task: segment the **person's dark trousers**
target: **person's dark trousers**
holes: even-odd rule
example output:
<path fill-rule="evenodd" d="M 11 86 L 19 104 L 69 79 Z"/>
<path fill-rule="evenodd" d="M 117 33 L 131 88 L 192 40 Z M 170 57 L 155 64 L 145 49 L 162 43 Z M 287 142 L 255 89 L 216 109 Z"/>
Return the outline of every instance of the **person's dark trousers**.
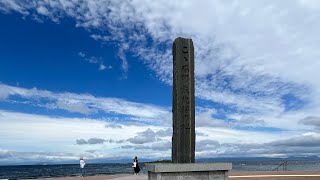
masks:
<path fill-rule="evenodd" d="M 81 168 L 81 173 L 83 177 L 85 174 L 85 169 L 83 168 Z"/>

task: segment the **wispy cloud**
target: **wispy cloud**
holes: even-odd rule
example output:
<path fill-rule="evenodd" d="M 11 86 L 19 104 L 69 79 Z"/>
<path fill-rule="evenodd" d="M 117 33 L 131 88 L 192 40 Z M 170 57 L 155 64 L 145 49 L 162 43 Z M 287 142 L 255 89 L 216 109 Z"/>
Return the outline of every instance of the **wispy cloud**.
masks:
<path fill-rule="evenodd" d="M 156 119 L 158 123 L 165 123 L 158 120 L 162 119 L 164 120 L 168 119 L 162 117 L 171 116 L 171 113 L 165 108 L 152 105 L 145 104 L 127 101 L 127 100 L 115 98 L 95 97 L 89 94 L 79 94 L 66 92 L 62 93 L 57 93 L 44 90 L 39 90 L 35 88 L 29 89 L 19 87 L 9 86 L 4 84 L 0 84 L 0 93 L 2 100 L 6 100 L 10 102 L 10 99 L 16 96 L 26 99 L 23 103 L 27 102 L 35 106 L 44 107 L 50 109 L 60 109 L 65 110 L 71 112 L 75 112 L 80 113 L 85 115 L 97 113 L 99 111 L 115 114 L 131 116 L 133 121 L 135 118 L 136 120 L 148 122 Z M 19 100 L 14 102 L 19 103 Z"/>
<path fill-rule="evenodd" d="M 127 58 L 125 52 L 128 47 L 125 45 L 123 45 L 123 46 L 119 48 L 118 55 L 122 62 L 121 65 L 122 63 L 122 68 L 124 72 L 124 75 L 126 75 L 128 70 L 128 63 Z M 125 77 L 126 79 L 126 76 Z"/>
<path fill-rule="evenodd" d="M 3 12 L 8 13 L 13 10 L 14 11 L 16 11 L 24 15 L 28 15 L 29 14 L 27 9 L 25 8 L 19 3 L 15 1 L 5 0 L 4 0 L 0 2 L 2 5 L 1 7 L 0 5 L 0 10 Z"/>
<path fill-rule="evenodd" d="M 130 121 L 143 122 L 141 125 L 145 126 L 151 123 L 166 127 L 171 127 L 172 116 L 169 108 L 146 104 L 131 102 L 123 99 L 99 97 L 95 97 L 89 94 L 79 94 L 67 92 L 59 93 L 43 90 L 39 90 L 35 88 L 29 89 L 0 84 L 0 94 L 3 94 L 2 102 L 11 103 L 12 100 L 16 103 L 26 103 L 34 106 L 51 109 L 60 109 L 72 112 L 77 112 L 86 115 L 95 114 L 99 112 L 103 112 L 110 113 L 114 118 L 105 119 L 108 123 L 102 126 L 111 130 L 124 130 L 123 125 L 131 123 L 124 121 L 122 115 L 128 116 Z M 307 122 L 302 123 L 301 119 L 305 118 L 306 112 L 295 111 L 277 116 L 272 112 L 263 116 L 260 114 L 254 114 L 250 115 L 233 112 L 226 113 L 224 118 L 215 117 L 221 115 L 221 110 L 217 110 L 213 108 L 198 106 L 196 110 L 196 123 L 197 131 L 207 136 L 199 136 L 199 140 L 209 138 L 223 138 L 224 135 L 226 139 L 238 139 L 239 135 L 247 131 L 237 131 L 232 129 L 247 127 L 253 128 L 253 131 L 259 131 L 259 129 L 255 130 L 254 128 L 277 128 L 279 133 L 289 130 L 294 134 L 298 132 L 308 132 L 313 130 L 313 127 Z M 155 142 L 160 139 L 164 140 L 172 135 L 171 129 L 166 128 L 158 131 L 151 130 L 141 131 L 140 134 L 132 134 L 131 138 L 124 138 L 124 140 L 131 139 L 127 141 L 136 144 L 150 142 Z M 219 129 L 229 130 L 236 133 L 232 133 L 228 137 L 226 131 L 217 131 Z M 253 135 L 253 139 L 247 138 L 246 141 L 251 141 L 258 135 Z M 21 97 L 22 101 L 14 98 Z M 78 136 L 77 139 L 84 139 Z M 217 136 L 217 132 L 222 133 Z M 86 139 L 92 138 L 91 136 Z M 104 137 L 103 139 L 108 139 Z"/>
<path fill-rule="evenodd" d="M 83 139 L 76 140 L 76 142 L 78 145 L 89 144 L 101 144 L 105 142 L 106 140 L 99 138 L 91 138 L 87 140 L 87 141 Z"/>
<path fill-rule="evenodd" d="M 106 124 L 105 127 L 108 128 L 113 128 L 111 129 L 116 128 L 120 128 L 121 130 L 122 126 L 121 125 L 114 123 L 108 123 L 110 124 Z"/>
<path fill-rule="evenodd" d="M 92 64 L 96 64 L 100 67 L 98 69 L 102 71 L 102 70 L 111 69 L 112 69 L 112 66 L 111 65 L 107 66 L 105 66 L 102 60 L 100 59 L 102 58 L 97 58 L 93 56 L 89 57 L 83 52 L 80 52 L 77 54 L 87 62 Z"/>
<path fill-rule="evenodd" d="M 107 139 L 97 138 L 91 138 L 87 140 L 82 139 L 78 139 L 76 140 L 76 144 L 81 145 L 88 144 L 93 145 L 98 144 L 102 144 L 106 142 L 111 143 L 123 143 L 124 141 L 125 140 L 120 140 L 116 141 L 111 139 L 105 140 Z"/>

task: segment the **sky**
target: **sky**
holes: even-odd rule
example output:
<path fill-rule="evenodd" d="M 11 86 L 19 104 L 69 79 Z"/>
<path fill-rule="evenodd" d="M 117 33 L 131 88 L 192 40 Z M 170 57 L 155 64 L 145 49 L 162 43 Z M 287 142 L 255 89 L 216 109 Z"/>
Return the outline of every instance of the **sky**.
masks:
<path fill-rule="evenodd" d="M 0 165 L 13 164 L 60 163 L 77 160 L 82 156 L 89 160 L 101 160 L 105 162 L 122 159 L 131 159 L 135 156 L 147 159 L 171 159 L 172 113 L 172 43 L 176 37 L 192 38 L 195 49 L 196 143 L 196 158 L 241 157 L 270 157 L 283 158 L 291 156 L 320 156 L 320 83 L 319 77 L 320 61 L 320 37 L 318 33 L 320 29 L 320 2 L 316 0 L 263 0 L 259 1 L 251 0 L 187 0 L 177 1 L 125 0 L 121 1 L 103 0 L 92 1 L 88 0 L 0 0 Z"/>

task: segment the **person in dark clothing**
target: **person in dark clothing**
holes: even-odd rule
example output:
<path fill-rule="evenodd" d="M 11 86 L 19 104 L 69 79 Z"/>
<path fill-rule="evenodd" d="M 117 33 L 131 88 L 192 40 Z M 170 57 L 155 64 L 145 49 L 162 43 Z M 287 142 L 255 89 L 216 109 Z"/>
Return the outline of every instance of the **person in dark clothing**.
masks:
<path fill-rule="evenodd" d="M 140 167 L 139 166 L 137 157 L 135 157 L 133 161 L 134 172 L 135 176 L 136 174 L 137 176 L 140 171 Z"/>

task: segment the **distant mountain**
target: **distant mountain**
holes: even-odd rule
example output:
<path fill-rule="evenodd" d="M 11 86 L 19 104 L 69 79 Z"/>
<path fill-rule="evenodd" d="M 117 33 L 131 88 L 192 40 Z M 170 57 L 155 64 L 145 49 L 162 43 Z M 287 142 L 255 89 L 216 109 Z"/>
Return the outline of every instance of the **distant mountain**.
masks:
<path fill-rule="evenodd" d="M 202 158 L 195 160 L 198 162 L 223 162 L 240 161 L 258 161 L 275 160 L 320 160 L 320 157 L 319 157 L 315 155 L 311 156 L 292 156 L 285 158 L 277 158 L 259 157 L 230 157 L 212 158 Z"/>
<path fill-rule="evenodd" d="M 311 155 L 313 156 L 291 156 L 285 159 L 292 160 L 320 160 L 320 157 L 315 155 Z"/>

